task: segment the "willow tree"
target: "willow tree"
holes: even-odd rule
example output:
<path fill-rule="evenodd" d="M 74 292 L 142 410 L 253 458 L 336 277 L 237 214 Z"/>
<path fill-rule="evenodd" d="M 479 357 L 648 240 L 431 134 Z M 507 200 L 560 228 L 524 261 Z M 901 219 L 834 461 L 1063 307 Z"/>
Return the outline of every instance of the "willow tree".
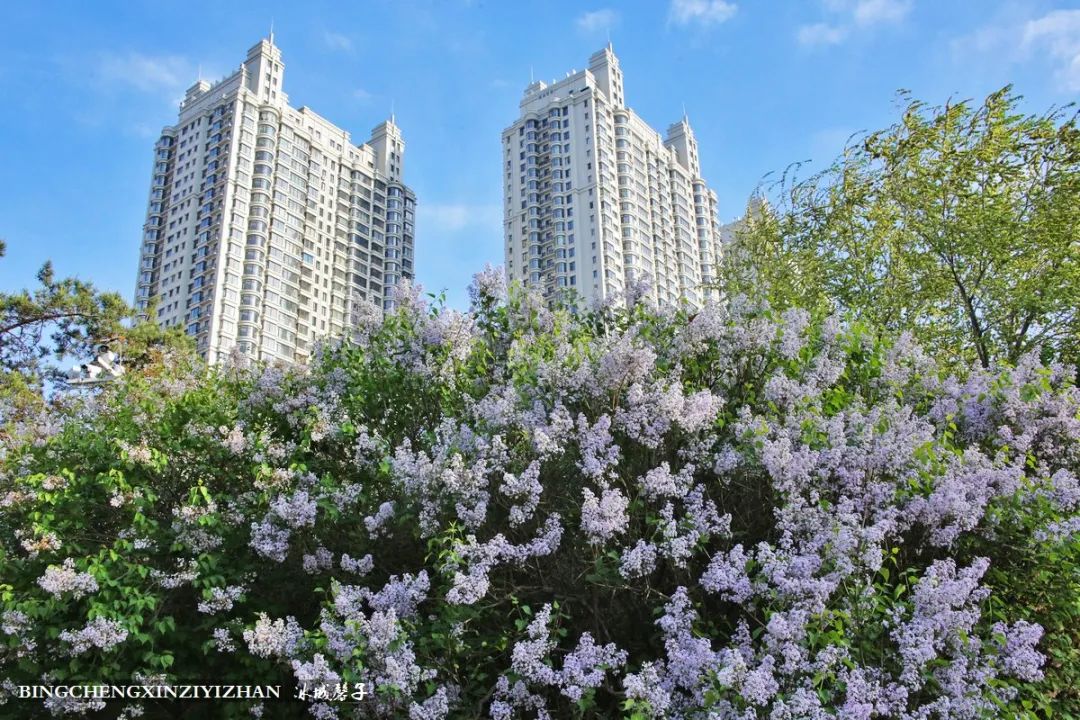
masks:
<path fill-rule="evenodd" d="M 842 155 L 828 169 L 802 180 L 789 173 L 769 188 L 772 204 L 748 215 L 733 238 L 724 275 L 727 292 L 766 296 L 774 305 L 822 305 L 848 312 L 885 330 L 909 331 L 953 361 L 977 360 L 986 368 L 994 359 L 1013 361 L 1031 350 L 1075 364 L 1080 358 L 1080 131 L 1072 108 L 1054 108 L 1040 115 L 1026 115 L 1019 111 L 1020 98 L 1008 86 L 977 104 L 967 101 L 932 108 L 901 93 L 903 108 L 899 122 L 881 131 L 851 137 Z"/>

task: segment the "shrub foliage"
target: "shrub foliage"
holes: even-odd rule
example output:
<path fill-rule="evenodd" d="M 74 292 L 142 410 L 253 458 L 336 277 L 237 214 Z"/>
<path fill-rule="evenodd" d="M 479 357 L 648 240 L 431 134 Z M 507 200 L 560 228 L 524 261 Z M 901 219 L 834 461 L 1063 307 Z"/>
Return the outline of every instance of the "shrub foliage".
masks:
<path fill-rule="evenodd" d="M 549 310 L 529 295 L 504 296 L 496 272 L 477 276 L 471 313 L 459 313 L 406 292 L 395 314 L 371 322 L 349 342 L 326 346 L 309 368 L 249 367 L 240 360 L 212 370 L 182 363 L 147 369 L 20 429 L 0 460 L 0 677 L 8 694 L 17 683 L 294 683 L 321 697 L 307 701 L 219 703 L 211 716 L 295 717 L 304 702 L 315 717 L 454 718 L 876 718 L 1076 717 L 1077 553 L 1080 396 L 1063 371 L 1025 355 L 1016 366 L 975 367 L 965 378 L 947 374 L 906 335 L 888 343 L 858 325 L 738 302 L 693 313 L 655 311 L 641 304 L 580 314 Z M 100 711 L 105 702 L 8 699 L 6 707 L 20 715 Z M 148 700 L 104 709 L 176 718 L 191 709 Z M 342 684 L 367 690 L 362 700 L 333 698 Z"/>

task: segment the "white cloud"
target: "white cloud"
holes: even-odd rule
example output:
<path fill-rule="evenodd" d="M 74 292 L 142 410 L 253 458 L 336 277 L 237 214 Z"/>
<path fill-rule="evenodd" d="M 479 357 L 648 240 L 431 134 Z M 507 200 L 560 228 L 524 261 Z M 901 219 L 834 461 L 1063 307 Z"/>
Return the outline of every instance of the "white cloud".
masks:
<path fill-rule="evenodd" d="M 601 9 L 599 10 L 587 12 L 581 15 L 576 19 L 575 24 L 580 31 L 591 34 L 611 30 L 618 21 L 619 17 L 618 13 L 614 10 L 610 9 Z"/>
<path fill-rule="evenodd" d="M 366 103 L 373 99 L 373 94 L 362 88 L 356 88 L 352 94 L 353 98 L 359 102 Z"/>
<path fill-rule="evenodd" d="M 955 62 L 971 66 L 973 58 L 977 58 L 980 67 L 992 66 L 1002 68 L 1038 59 L 1049 62 L 1053 68 L 1053 75 L 1059 89 L 1067 93 L 1080 92 L 1080 10 L 1057 10 L 1035 18 L 1013 15 L 1002 17 L 952 41 L 951 46 Z"/>
<path fill-rule="evenodd" d="M 838 44 L 846 38 L 848 32 L 845 28 L 822 22 L 803 26 L 798 29 L 797 38 L 800 45 L 807 46 L 822 46 Z"/>
<path fill-rule="evenodd" d="M 347 36 L 342 34 L 329 31 L 323 32 L 323 42 L 325 46 L 331 50 L 345 52 L 351 52 L 353 48 L 353 41 Z"/>
<path fill-rule="evenodd" d="M 669 20 L 675 24 L 684 25 L 696 24 L 700 26 L 708 26 L 722 23 L 734 16 L 737 11 L 737 4 L 726 0 L 672 0 L 669 13 Z"/>
<path fill-rule="evenodd" d="M 163 96 L 171 100 L 196 80 L 197 71 L 190 61 L 180 56 L 156 56 L 146 55 L 136 52 L 130 52 L 126 54 L 110 54 L 103 56 L 97 67 L 97 78 L 106 85 L 133 88 L 141 92 Z"/>
<path fill-rule="evenodd" d="M 419 203 L 417 210 L 418 215 L 417 224 L 425 228 L 424 233 L 456 233 L 468 229 L 501 233 L 503 220 L 502 208 L 498 205 L 474 204 L 461 203 L 431 204 Z"/>
<path fill-rule="evenodd" d="M 911 0 L 821 0 L 826 12 L 832 19 L 801 26 L 796 33 L 796 38 L 799 44 L 808 47 L 818 47 L 839 44 L 851 36 L 854 28 L 865 28 L 901 23 L 911 10 Z"/>
<path fill-rule="evenodd" d="M 1036 52 L 1048 56 L 1055 65 L 1055 76 L 1061 86 L 1068 91 L 1075 92 L 1080 91 L 1080 10 L 1057 10 L 1037 19 L 1025 23 L 1020 48 L 1026 52 Z"/>
<path fill-rule="evenodd" d="M 910 0 L 859 0 L 853 10 L 853 19 L 856 24 L 863 27 L 880 24 L 898 23 L 906 17 L 911 8 Z"/>

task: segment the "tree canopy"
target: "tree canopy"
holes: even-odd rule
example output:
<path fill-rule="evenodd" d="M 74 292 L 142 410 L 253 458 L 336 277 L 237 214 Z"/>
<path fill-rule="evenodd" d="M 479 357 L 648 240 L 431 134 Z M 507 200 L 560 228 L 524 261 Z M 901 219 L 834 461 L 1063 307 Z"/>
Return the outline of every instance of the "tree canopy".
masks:
<path fill-rule="evenodd" d="M 796 166 L 764 193 L 771 202 L 748 214 L 727 252 L 723 282 L 730 297 L 740 293 L 767 298 L 777 307 L 820 305 L 846 312 L 886 332 L 909 331 L 948 360 L 960 363 L 975 360 L 987 368 L 994 359 L 1013 362 L 1034 348 L 1075 365 L 1080 358 L 1080 131 L 1071 108 L 1055 108 L 1041 115 L 1024 115 L 1019 108 L 1021 100 L 1008 86 L 978 104 L 965 100 L 934 108 L 902 94 L 901 120 L 887 129 L 851 138 L 841 157 L 824 171 L 800 180 Z"/>
<path fill-rule="evenodd" d="M 190 350 L 191 344 L 183 334 L 174 330 L 164 330 L 149 322 L 137 322 L 134 311 L 116 292 L 100 292 L 92 283 L 76 278 L 57 278 L 50 262 L 46 262 L 37 274 L 38 288 L 0 294 L 0 426 L 8 421 L 40 412 L 46 400 L 46 387 L 49 382 L 63 382 L 64 374 L 52 363 L 65 359 L 87 360 L 93 358 L 101 347 L 108 347 L 122 356 L 126 364 L 136 367 L 151 361 L 167 350 Z M 6 253 L 6 244 L 0 240 L 0 259 Z"/>

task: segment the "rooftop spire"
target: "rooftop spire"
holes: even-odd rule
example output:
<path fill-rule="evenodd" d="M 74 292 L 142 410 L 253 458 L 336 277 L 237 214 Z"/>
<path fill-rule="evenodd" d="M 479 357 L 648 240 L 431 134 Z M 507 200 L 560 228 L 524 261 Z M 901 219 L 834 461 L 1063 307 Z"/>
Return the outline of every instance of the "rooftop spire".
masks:
<path fill-rule="evenodd" d="M 271 20 L 269 35 L 269 42 L 272 46 L 274 43 L 274 20 L 272 17 Z"/>

